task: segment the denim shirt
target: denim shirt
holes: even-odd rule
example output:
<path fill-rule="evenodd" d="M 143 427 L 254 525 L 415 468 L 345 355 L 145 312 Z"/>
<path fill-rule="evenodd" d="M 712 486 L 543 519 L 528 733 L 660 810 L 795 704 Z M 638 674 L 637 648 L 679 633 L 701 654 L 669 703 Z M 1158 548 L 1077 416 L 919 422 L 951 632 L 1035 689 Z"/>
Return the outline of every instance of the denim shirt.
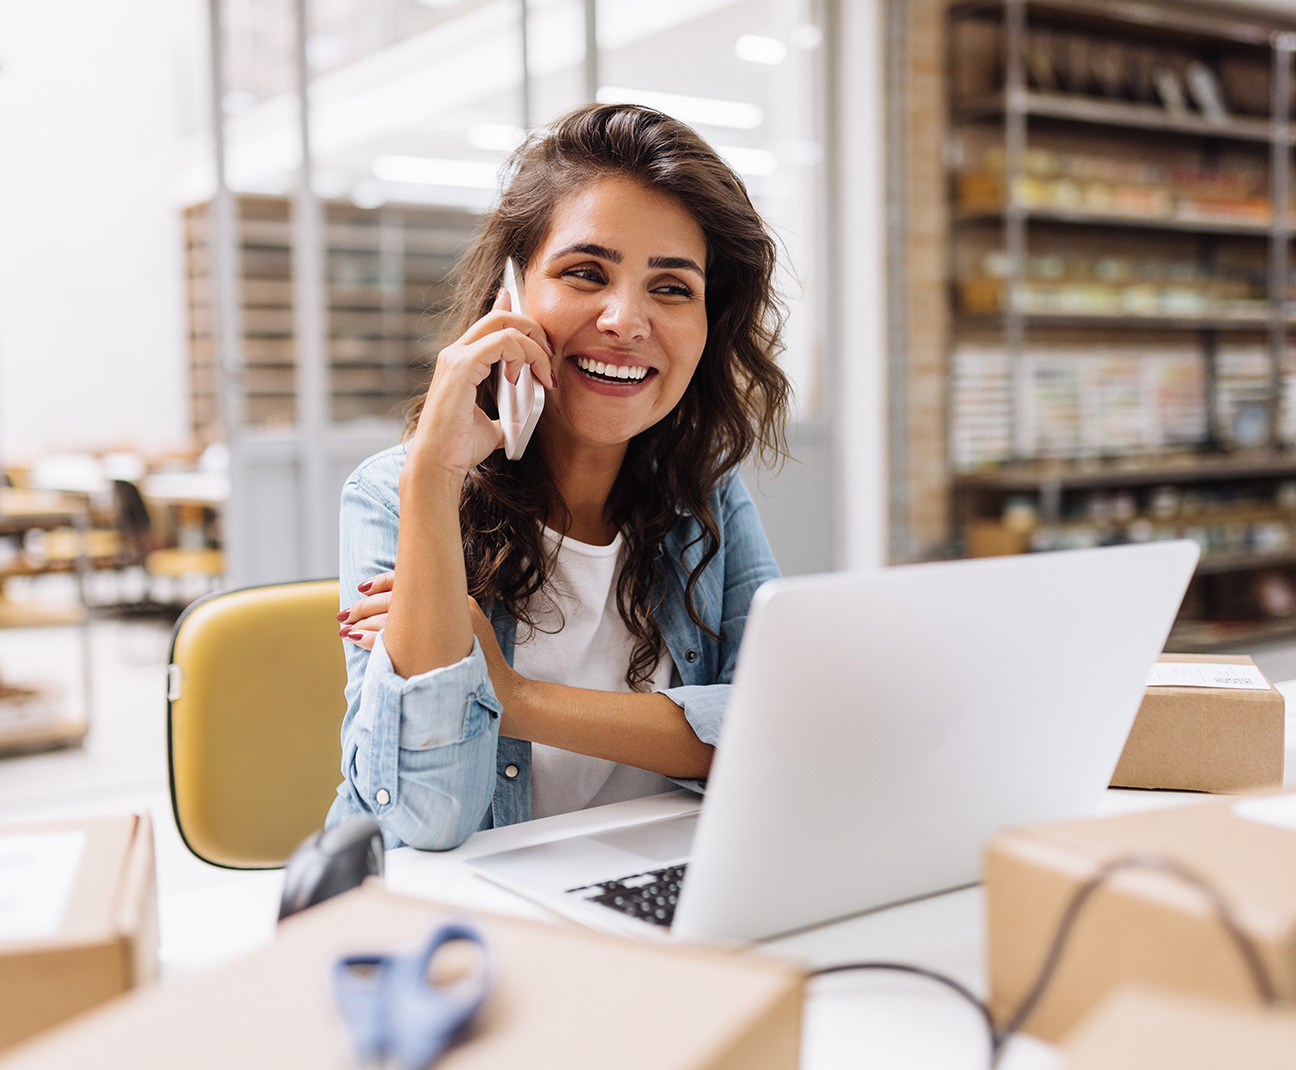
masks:
<path fill-rule="evenodd" d="M 387 847 L 454 848 L 477 830 L 531 819 L 531 743 L 499 735 L 501 708 L 479 643 L 459 662 L 405 679 L 394 672 L 381 631 L 371 653 L 347 643 L 347 709 L 341 730 L 343 780 L 327 820 L 328 826 L 361 812 L 379 820 Z M 654 614 L 676 668 L 672 686 L 662 692 L 679 706 L 700 740 L 713 746 L 718 739 L 751 598 L 760 583 L 779 575 L 754 503 L 740 479 L 733 477 L 712 493 L 709 501 L 722 533 L 719 550 L 700 577 L 693 596 L 700 616 L 720 640 L 714 640 L 692 621 L 686 609 L 685 588 L 690 571 L 702 557 L 701 526 L 686 513 L 664 541 L 665 576 Z M 367 460 L 349 477 L 342 494 L 340 564 L 342 607 L 356 599 L 358 583 L 395 567 L 399 513 L 398 481 L 407 448 L 398 445 Z M 498 603 L 489 612 L 502 653 L 512 665 L 516 620 Z M 677 779 L 682 786 L 701 792 L 705 782 Z"/>

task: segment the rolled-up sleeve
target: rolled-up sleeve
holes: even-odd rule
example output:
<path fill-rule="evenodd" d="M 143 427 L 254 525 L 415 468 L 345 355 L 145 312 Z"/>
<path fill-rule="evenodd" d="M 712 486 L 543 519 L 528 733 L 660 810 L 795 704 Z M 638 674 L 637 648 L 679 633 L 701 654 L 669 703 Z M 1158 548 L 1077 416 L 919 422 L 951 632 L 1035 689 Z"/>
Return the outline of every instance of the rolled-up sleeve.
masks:
<path fill-rule="evenodd" d="M 448 849 L 459 845 L 480 826 L 494 790 L 494 768 L 501 708 L 489 679 L 484 655 L 476 639 L 470 654 L 456 663 L 405 679 L 394 671 L 380 632 L 371 654 L 348 643 L 347 711 L 342 726 L 342 783 L 329 817 L 330 825 L 354 813 L 369 813 L 380 822 L 388 848 L 405 844 L 426 849 Z M 361 581 L 394 568 L 398 520 L 397 479 L 400 461 L 381 454 L 370 465 L 384 463 L 395 471 L 368 473 L 364 465 L 344 488 L 342 503 L 341 556 L 342 605 L 350 604 Z"/>
<path fill-rule="evenodd" d="M 676 659 L 682 682 L 661 692 L 682 708 L 686 718 L 701 742 L 717 745 L 733 689 L 731 685 L 752 598 L 761 584 L 781 574 L 766 538 L 755 502 L 739 478 L 735 477 L 719 493 L 718 509 L 722 539 L 722 550 L 708 567 L 698 587 L 701 613 L 708 626 L 722 637 L 718 642 L 696 629 L 690 622 L 683 626 L 693 629 L 698 656 L 696 671 L 687 660 L 682 664 Z M 705 782 L 701 781 L 677 780 L 682 785 L 701 792 Z M 671 616 L 683 625 L 686 610 Z"/>

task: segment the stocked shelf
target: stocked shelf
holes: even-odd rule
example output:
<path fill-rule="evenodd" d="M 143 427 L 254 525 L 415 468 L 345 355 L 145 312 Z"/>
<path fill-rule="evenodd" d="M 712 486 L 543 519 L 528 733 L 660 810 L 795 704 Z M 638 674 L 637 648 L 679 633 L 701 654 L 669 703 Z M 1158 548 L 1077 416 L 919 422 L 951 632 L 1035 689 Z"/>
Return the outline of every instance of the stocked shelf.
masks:
<path fill-rule="evenodd" d="M 953 118 L 956 123 L 978 122 L 1001 119 L 1009 109 L 1008 101 L 1017 102 L 1015 110 L 1028 117 L 1067 121 L 1072 123 L 1151 131 L 1261 143 L 1268 143 L 1276 139 L 1273 123 L 1266 119 L 1234 117 L 1221 121 L 1190 114 L 1170 114 L 1163 105 L 1103 100 L 1071 94 L 1035 91 L 1022 91 L 1014 96 L 998 93 L 954 109 Z"/>
<path fill-rule="evenodd" d="M 964 473 L 955 480 L 961 488 L 1007 492 L 1030 492 L 1048 486 L 1069 489 L 1148 485 L 1163 483 L 1216 482 L 1288 477 L 1296 478 L 1296 452 L 1263 452 L 1209 455 L 1193 454 L 1174 454 L 1152 457 L 1132 457 L 1108 459 L 1086 459 L 1073 462 L 1046 461 L 1002 466 L 981 473 Z"/>
<path fill-rule="evenodd" d="M 391 418 L 425 382 L 428 361 L 444 343 L 454 266 L 471 237 L 476 219 L 465 210 L 397 204 L 366 210 L 345 202 L 327 201 L 323 203 L 330 419 Z M 296 378 L 291 203 L 282 197 L 242 196 L 237 198 L 240 320 L 245 419 L 254 426 L 289 426 L 296 422 L 295 397 Z M 219 417 L 221 392 L 213 295 L 210 205 L 198 205 L 185 211 L 193 416 L 197 441 L 207 443 L 220 437 Z"/>
<path fill-rule="evenodd" d="M 950 398 L 952 508 L 963 552 L 975 556 L 1178 538 L 1197 540 L 1203 556 L 1171 644 L 1175 649 L 1205 649 L 1273 633 L 1296 634 L 1296 351 L 1287 353 L 1296 286 L 1293 264 L 1292 101 L 1279 100 L 1272 87 L 1291 79 L 1292 56 L 1277 44 L 1284 20 L 1168 3 L 1099 3 L 1088 0 L 1003 0 L 950 5 L 949 35 Z"/>
<path fill-rule="evenodd" d="M 1267 314 L 1253 312 L 1237 313 L 1225 316 L 1184 316 L 1132 313 L 1029 312 L 1021 314 L 1021 322 L 1027 327 L 1062 329 L 1070 328 L 1193 331 L 1209 330 L 1252 331 L 1267 329 L 1273 319 Z M 1006 315 L 1001 312 L 972 314 L 960 313 L 957 318 L 957 324 L 968 328 L 1002 330 L 1006 323 Z M 1286 322 L 1296 323 L 1290 316 Z"/>
<path fill-rule="evenodd" d="M 1239 220 L 1187 215 L 1167 216 L 1151 216 L 1128 213 L 1105 213 L 1074 209 L 1022 207 L 1014 209 L 1026 223 L 1046 223 L 1072 226 L 1174 231 L 1191 234 L 1204 233 L 1268 238 L 1272 224 L 1267 220 Z M 1001 207 L 991 210 L 965 210 L 956 212 L 952 221 L 955 226 L 993 225 L 1002 226 L 1008 211 Z"/>
<path fill-rule="evenodd" d="M 1180 620 L 1173 626 L 1166 645 L 1167 650 L 1184 653 L 1208 653 L 1226 647 L 1249 648 L 1257 644 L 1282 640 L 1296 637 L 1296 616 L 1268 620 L 1246 620 L 1224 621 Z"/>

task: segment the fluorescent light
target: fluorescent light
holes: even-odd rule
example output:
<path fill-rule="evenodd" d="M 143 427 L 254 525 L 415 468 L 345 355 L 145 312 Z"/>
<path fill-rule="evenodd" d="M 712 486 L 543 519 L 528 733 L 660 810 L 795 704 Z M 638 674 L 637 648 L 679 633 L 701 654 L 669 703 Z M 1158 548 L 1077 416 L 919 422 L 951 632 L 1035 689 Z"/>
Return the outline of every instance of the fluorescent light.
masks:
<path fill-rule="evenodd" d="M 730 164 L 732 168 L 740 174 L 756 177 L 762 177 L 773 173 L 777 167 L 778 160 L 774 153 L 764 149 L 715 145 L 715 151 Z"/>
<path fill-rule="evenodd" d="M 754 104 L 605 85 L 597 90 L 596 100 L 601 103 L 634 103 L 657 109 L 685 122 L 739 129 L 756 129 L 763 121 L 763 111 Z"/>
<path fill-rule="evenodd" d="M 494 151 L 510 153 L 520 145 L 527 135 L 522 127 L 508 124 L 490 123 L 474 123 L 467 130 L 467 140 L 472 147 L 485 151 Z"/>
<path fill-rule="evenodd" d="M 750 62 L 768 65 L 779 65 L 786 59 L 787 47 L 783 42 L 775 38 L 757 35 L 743 35 L 736 40 L 734 50 L 738 58 Z"/>
<path fill-rule="evenodd" d="M 382 155 L 373 160 L 372 171 L 377 178 L 389 182 L 468 188 L 495 189 L 498 179 L 498 166 L 488 162 L 395 155 Z"/>

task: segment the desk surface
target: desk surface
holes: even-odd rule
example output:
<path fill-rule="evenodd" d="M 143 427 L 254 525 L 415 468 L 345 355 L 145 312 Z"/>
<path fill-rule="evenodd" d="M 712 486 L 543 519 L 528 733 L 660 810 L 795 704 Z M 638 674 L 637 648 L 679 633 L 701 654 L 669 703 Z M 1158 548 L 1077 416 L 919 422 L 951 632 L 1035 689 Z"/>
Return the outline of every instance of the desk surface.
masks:
<path fill-rule="evenodd" d="M 892 974 L 848 974 L 816 980 L 806 1007 L 802 1070 L 860 1070 L 865 1066 L 895 1070 L 984 1070 L 987 1061 L 984 1025 L 970 1006 L 929 981 Z M 862 959 L 884 959 L 926 966 L 955 977 L 980 996 L 986 995 L 984 899 L 979 886 L 857 916 L 767 943 L 763 950 L 816 966 Z M 458 850 L 435 854 L 407 848 L 387 852 L 387 883 L 395 892 L 434 899 L 473 910 L 553 920 L 552 913 L 476 876 L 466 863 L 476 855 L 673 815 L 696 804 L 694 798 L 680 791 L 477 833 Z M 281 870 L 240 874 L 227 886 L 165 897 L 161 904 L 163 965 L 167 976 L 199 969 L 256 948 L 272 939 L 282 881 Z M 1193 804 L 1215 798 L 1204 794 L 1110 790 L 1103 797 L 1098 816 Z M 1001 1070 L 1055 1070 L 1060 1061 L 1055 1049 L 1026 1036 L 1010 1042 Z M 1287 786 L 1296 785 L 1296 701 L 1288 710 Z M 1296 699 L 1296 680 L 1277 685 L 1288 696 Z"/>
<path fill-rule="evenodd" d="M 984 1024 L 970 1006 L 929 981 L 892 974 L 847 974 L 815 981 L 806 1009 L 802 1070 L 858 1070 L 866 1066 L 896 1070 L 984 1070 L 987 1061 Z M 923 965 L 955 977 L 980 996 L 985 996 L 984 898 L 978 886 L 860 915 L 766 943 L 762 950 L 815 966 L 865 959 L 883 959 Z M 686 792 L 674 792 L 478 833 L 456 851 L 433 853 L 404 848 L 387 852 L 387 885 L 396 892 L 497 914 L 556 920 L 551 912 L 477 877 L 466 863 L 476 855 L 673 815 L 697 804 Z M 163 898 L 161 905 L 163 973 L 168 977 L 206 967 L 260 947 L 272 938 L 282 880 L 282 871 L 246 873 L 227 886 Z M 1106 815 L 1207 801 L 1207 795 L 1119 791 L 1107 792 L 1099 814 Z M 1025 1036 L 1010 1043 L 1001 1070 L 1054 1070 L 1059 1062 L 1055 1049 Z"/>

